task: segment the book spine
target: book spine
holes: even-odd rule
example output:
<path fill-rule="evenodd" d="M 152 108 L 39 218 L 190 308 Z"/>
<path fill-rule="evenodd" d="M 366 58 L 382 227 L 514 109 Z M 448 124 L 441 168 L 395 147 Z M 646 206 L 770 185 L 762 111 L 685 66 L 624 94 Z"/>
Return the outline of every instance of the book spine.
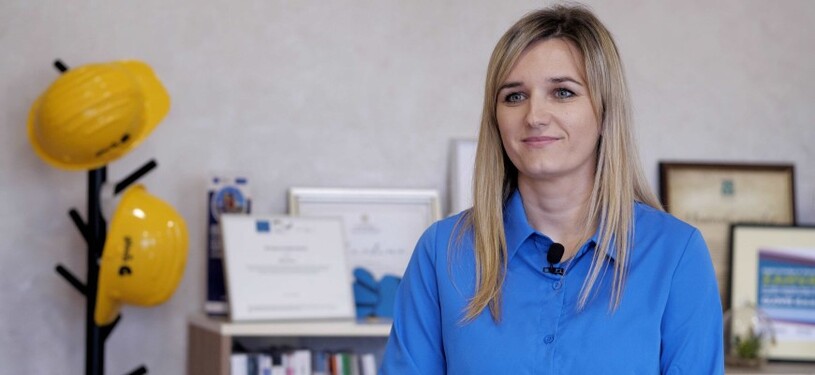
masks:
<path fill-rule="evenodd" d="M 230 357 L 230 375 L 244 375 L 248 374 L 248 358 L 247 354 L 243 353 L 233 353 Z"/>
<path fill-rule="evenodd" d="M 360 356 L 361 368 L 361 375 L 376 375 L 376 362 L 374 354 L 370 353 L 365 353 Z"/>

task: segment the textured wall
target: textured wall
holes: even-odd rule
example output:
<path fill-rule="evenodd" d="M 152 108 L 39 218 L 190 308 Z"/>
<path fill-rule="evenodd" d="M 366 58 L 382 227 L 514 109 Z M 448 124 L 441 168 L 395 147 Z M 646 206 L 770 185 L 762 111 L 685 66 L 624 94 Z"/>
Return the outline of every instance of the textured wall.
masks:
<path fill-rule="evenodd" d="M 141 58 L 153 66 L 173 96 L 172 112 L 143 145 L 109 167 L 109 180 L 116 181 L 152 157 L 161 165 L 145 181 L 153 192 L 175 205 L 186 218 L 191 230 L 191 252 L 185 277 L 172 301 L 155 309 L 125 308 L 125 317 L 107 344 L 107 371 L 112 374 L 124 373 L 144 362 L 154 374 L 179 374 L 184 371 L 186 315 L 200 310 L 204 294 L 205 184 L 211 173 L 243 173 L 252 179 L 256 212 L 285 212 L 285 189 L 296 186 L 435 188 L 445 192 L 449 140 L 475 136 L 479 118 L 484 74 L 489 53 L 502 32 L 519 16 L 542 3 L 537 1 L 362 1 L 318 2 L 183 0 L 110 1 L 6 0 L 0 3 L 0 195 L 5 208 L 0 222 L 0 374 L 82 373 L 84 352 L 82 299 L 52 271 L 57 261 L 84 275 L 84 244 L 65 213 L 70 206 L 84 207 L 85 174 L 55 170 L 37 159 L 26 140 L 25 125 L 28 107 L 57 75 L 50 63 L 57 56 L 70 65 L 126 58 Z M 815 1 L 775 1 L 669 2 L 625 1 L 594 3 L 595 10 L 615 34 L 625 61 L 632 91 L 643 159 L 650 179 L 655 182 L 658 159 L 787 162 L 796 163 L 799 221 L 815 223 L 815 60 Z"/>

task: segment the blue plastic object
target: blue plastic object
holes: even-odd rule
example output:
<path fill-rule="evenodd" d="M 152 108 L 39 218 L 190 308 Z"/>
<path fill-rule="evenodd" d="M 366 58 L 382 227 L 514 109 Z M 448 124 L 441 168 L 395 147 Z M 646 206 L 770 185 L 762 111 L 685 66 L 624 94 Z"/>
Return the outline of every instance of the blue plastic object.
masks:
<path fill-rule="evenodd" d="M 383 318 L 392 318 L 396 291 L 401 278 L 391 275 L 385 275 L 378 283 L 370 272 L 364 268 L 359 267 L 354 269 L 353 273 L 354 277 L 353 289 L 355 301 L 357 318 L 366 318 L 370 317 Z"/>

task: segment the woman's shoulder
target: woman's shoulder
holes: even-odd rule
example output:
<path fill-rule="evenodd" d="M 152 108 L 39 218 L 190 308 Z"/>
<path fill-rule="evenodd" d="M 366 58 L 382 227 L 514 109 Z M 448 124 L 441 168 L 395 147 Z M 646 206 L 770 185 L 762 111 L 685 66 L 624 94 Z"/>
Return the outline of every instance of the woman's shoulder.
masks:
<path fill-rule="evenodd" d="M 460 246 L 467 238 L 471 238 L 471 231 L 466 229 L 466 211 L 438 220 L 425 229 L 418 241 L 417 245 L 414 251 L 414 255 L 422 259 L 431 260 L 434 264 L 441 260 L 443 262 L 451 246 Z"/>
<path fill-rule="evenodd" d="M 675 236 L 687 238 L 699 230 L 695 227 L 669 213 L 641 202 L 636 202 L 634 210 L 635 220 L 635 233 L 640 234 L 655 234 L 671 236 Z"/>
<path fill-rule="evenodd" d="M 638 251 L 640 261 L 647 262 L 648 258 L 663 266 L 656 266 L 655 270 L 665 266 L 676 267 L 683 258 L 702 260 L 706 258 L 709 264 L 708 250 L 701 232 L 694 226 L 660 209 L 638 202 L 635 208 L 634 244 L 648 251 Z"/>
<path fill-rule="evenodd" d="M 470 237 L 472 232 L 468 221 L 469 209 L 436 221 L 425 230 L 421 237 L 420 241 L 426 245 L 430 245 L 434 248 L 446 248 L 450 243 L 451 239 L 460 239 Z"/>
<path fill-rule="evenodd" d="M 426 233 L 432 231 L 435 237 L 440 238 L 448 238 L 453 234 L 458 233 L 459 230 L 464 229 L 467 225 L 468 216 L 470 211 L 466 210 L 439 220 L 434 223 L 427 229 Z"/>

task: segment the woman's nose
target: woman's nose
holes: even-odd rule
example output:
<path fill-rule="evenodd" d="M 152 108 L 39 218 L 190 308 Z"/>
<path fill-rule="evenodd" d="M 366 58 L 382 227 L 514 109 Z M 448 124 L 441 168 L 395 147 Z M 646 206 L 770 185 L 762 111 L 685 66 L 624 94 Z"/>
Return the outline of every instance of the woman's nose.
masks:
<path fill-rule="evenodd" d="M 552 112 L 551 103 L 548 102 L 545 97 L 533 94 L 528 101 L 527 115 L 526 119 L 529 126 L 535 127 L 548 125 L 552 118 Z"/>

